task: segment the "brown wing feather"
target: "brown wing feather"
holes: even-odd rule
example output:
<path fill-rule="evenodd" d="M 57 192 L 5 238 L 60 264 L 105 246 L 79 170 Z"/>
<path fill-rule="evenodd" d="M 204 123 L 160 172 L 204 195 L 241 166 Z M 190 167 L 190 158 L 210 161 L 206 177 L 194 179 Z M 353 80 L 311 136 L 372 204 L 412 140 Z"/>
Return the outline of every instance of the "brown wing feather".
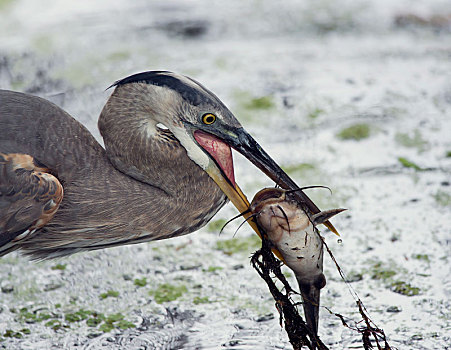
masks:
<path fill-rule="evenodd" d="M 49 222 L 57 211 L 63 197 L 63 188 L 57 178 L 49 173 L 47 168 L 35 161 L 31 155 L 15 153 L 0 153 L 0 247 L 12 241 L 16 241 L 25 239 Z"/>

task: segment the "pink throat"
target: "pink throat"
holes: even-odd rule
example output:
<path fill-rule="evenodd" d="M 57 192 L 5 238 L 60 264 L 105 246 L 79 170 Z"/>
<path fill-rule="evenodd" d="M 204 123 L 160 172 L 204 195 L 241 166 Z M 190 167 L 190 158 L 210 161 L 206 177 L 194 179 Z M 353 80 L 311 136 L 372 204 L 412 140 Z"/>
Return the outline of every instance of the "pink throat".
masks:
<path fill-rule="evenodd" d="M 202 131 L 196 130 L 194 133 L 194 137 L 198 144 L 210 154 L 214 159 L 232 185 L 235 186 L 234 170 L 233 165 L 233 161 L 232 154 L 230 146 L 220 139 L 213 135 Z"/>

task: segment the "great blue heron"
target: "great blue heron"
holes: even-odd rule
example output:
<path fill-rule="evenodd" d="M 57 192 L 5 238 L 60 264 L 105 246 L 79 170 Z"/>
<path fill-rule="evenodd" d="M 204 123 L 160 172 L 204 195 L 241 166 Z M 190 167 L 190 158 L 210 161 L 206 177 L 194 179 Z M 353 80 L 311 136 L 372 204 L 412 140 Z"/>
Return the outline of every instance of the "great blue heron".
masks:
<path fill-rule="evenodd" d="M 105 144 L 105 150 L 95 139 L 86 128 L 57 106 L 41 98 L 11 91 L 0 91 L 0 256 L 18 249 L 34 258 L 41 259 L 58 257 L 82 251 L 168 238 L 193 232 L 207 223 L 226 202 L 228 197 L 240 211 L 245 211 L 250 204 L 235 182 L 231 147 L 241 153 L 283 188 L 293 189 L 298 187 L 245 130 L 229 110 L 215 95 L 193 79 L 165 71 L 149 71 L 129 76 L 112 84 L 114 90 L 100 114 L 98 125 Z M 309 213 L 317 213 L 320 209 L 300 190 L 297 194 Z M 328 228 L 335 230 L 327 221 Z"/>

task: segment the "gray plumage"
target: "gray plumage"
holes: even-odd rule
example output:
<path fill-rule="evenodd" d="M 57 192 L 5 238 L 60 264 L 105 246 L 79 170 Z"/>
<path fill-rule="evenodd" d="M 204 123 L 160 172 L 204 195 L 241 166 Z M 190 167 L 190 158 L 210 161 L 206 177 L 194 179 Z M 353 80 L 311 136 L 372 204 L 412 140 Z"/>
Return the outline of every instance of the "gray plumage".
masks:
<path fill-rule="evenodd" d="M 107 153 L 86 128 L 57 106 L 38 97 L 7 91 L 0 91 L 0 151 L 4 153 L 20 153 L 30 155 L 51 170 L 64 186 L 64 198 L 59 209 L 51 221 L 30 238 L 3 249 L 3 253 L 19 249 L 35 258 L 47 258 L 71 254 L 78 251 L 165 238 L 190 233 L 203 226 L 226 202 L 226 197 L 210 177 L 186 155 L 186 151 L 168 130 L 160 129 L 153 135 L 149 135 L 145 126 L 148 121 L 148 103 L 144 98 L 150 89 L 149 85 L 136 83 L 117 87 L 101 114 L 99 125 L 107 147 Z M 6 196 L 2 193 L 0 202 L 6 202 Z M 174 166 L 181 171 L 173 172 Z"/>

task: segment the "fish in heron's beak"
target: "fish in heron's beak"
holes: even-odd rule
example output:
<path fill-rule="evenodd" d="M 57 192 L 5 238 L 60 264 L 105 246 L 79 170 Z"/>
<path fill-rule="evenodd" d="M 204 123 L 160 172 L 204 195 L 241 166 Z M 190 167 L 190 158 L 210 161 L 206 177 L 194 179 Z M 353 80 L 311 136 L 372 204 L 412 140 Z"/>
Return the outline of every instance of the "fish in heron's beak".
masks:
<path fill-rule="evenodd" d="M 298 282 L 303 301 L 304 314 L 307 324 L 313 333 L 317 334 L 319 317 L 320 291 L 327 283 L 323 271 L 323 240 L 315 225 L 322 223 L 345 209 L 334 209 L 318 213 L 312 216 L 308 217 L 298 201 L 292 197 L 294 192 L 273 188 L 266 188 L 256 194 L 250 206 L 251 214 L 255 216 L 257 222 L 269 240 L 282 256 L 285 263 L 294 273 Z"/>
<path fill-rule="evenodd" d="M 278 185 L 284 189 L 290 190 L 299 188 L 293 180 L 289 177 L 245 130 L 242 128 L 232 128 L 216 136 L 208 132 L 197 130 L 194 133 L 194 137 L 197 142 L 215 161 L 217 166 L 211 166 L 206 170 L 209 174 L 231 201 L 241 214 L 249 209 L 249 202 L 235 181 L 233 167 L 233 161 L 230 147 L 235 149 L 248 159 L 261 170 Z M 293 193 L 298 202 L 302 203 L 303 209 L 311 215 L 321 212 L 318 208 L 303 191 L 300 190 Z M 330 230 L 338 235 L 337 229 L 328 221 L 323 222 Z M 262 236 L 251 219 L 249 222 L 258 235 Z M 246 219 L 251 214 L 243 214 Z M 277 254 L 280 259 L 280 254 Z"/>

